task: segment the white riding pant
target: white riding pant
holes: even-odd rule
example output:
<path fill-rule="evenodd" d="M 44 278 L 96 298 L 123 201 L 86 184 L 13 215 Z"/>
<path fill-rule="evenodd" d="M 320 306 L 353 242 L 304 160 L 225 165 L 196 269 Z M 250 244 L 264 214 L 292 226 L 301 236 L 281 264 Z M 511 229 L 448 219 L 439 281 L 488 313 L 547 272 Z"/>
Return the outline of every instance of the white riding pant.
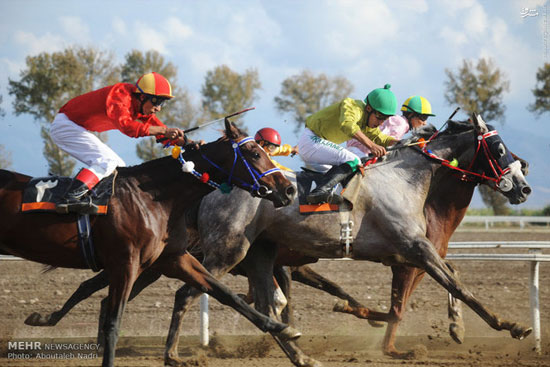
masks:
<path fill-rule="evenodd" d="M 117 166 L 125 166 L 125 162 L 110 148 L 95 135 L 81 126 L 73 122 L 63 113 L 58 113 L 50 127 L 50 135 L 53 141 L 64 151 L 88 166 L 88 169 L 94 173 L 100 180 L 114 172 Z"/>
<path fill-rule="evenodd" d="M 323 170 L 328 170 L 332 166 L 342 164 L 349 161 L 359 160 L 359 156 L 339 145 L 318 136 L 309 129 L 305 128 L 298 142 L 298 148 L 299 154 L 306 164 L 319 167 L 319 165 L 323 166 Z"/>

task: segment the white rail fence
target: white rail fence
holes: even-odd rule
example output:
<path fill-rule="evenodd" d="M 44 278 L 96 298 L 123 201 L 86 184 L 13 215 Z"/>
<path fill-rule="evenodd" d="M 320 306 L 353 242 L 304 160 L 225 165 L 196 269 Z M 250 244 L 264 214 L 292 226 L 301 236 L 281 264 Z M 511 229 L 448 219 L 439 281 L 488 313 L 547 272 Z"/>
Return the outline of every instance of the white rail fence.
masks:
<path fill-rule="evenodd" d="M 465 224 L 472 223 L 484 223 L 486 229 L 493 227 L 495 223 L 499 223 L 516 224 L 522 229 L 526 228 L 526 224 L 544 224 L 549 227 L 550 223 L 550 216 L 465 216 L 461 223 L 461 227 Z"/>
<path fill-rule="evenodd" d="M 449 249 L 466 249 L 470 250 L 491 249 L 527 249 L 528 253 L 505 254 L 501 253 L 448 253 L 446 258 L 452 260 L 489 261 L 530 261 L 529 281 L 530 291 L 530 303 L 534 341 L 534 349 L 537 353 L 541 354 L 541 336 L 540 313 L 539 284 L 539 268 L 541 262 L 550 262 L 550 254 L 543 254 L 542 249 L 550 249 L 550 241 L 520 241 L 514 242 L 489 241 L 485 242 L 453 242 L 449 243 Z M 205 346 L 209 344 L 209 326 L 208 295 L 204 294 L 200 300 L 200 343 Z M 0 260 L 23 260 L 17 257 L 6 255 L 0 255 Z M 351 259 L 321 259 L 324 260 L 353 260 Z"/>

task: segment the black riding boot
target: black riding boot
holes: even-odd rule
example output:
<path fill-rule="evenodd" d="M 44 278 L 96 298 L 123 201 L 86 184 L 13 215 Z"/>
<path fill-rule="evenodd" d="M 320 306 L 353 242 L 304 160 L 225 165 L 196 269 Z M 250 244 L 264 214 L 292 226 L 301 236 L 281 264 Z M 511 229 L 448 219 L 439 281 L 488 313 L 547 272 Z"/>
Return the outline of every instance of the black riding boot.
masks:
<path fill-rule="evenodd" d="M 98 207 L 92 203 L 91 198 L 85 197 L 89 190 L 88 186 L 83 182 L 75 178 L 72 183 L 64 197 L 56 206 L 56 211 L 59 213 L 66 213 L 70 212 L 82 214 L 96 214 L 98 211 Z"/>
<path fill-rule="evenodd" d="M 344 180 L 352 174 L 353 170 L 349 164 L 345 163 L 338 166 L 334 166 L 328 171 L 325 174 L 320 181 L 318 186 L 306 197 L 309 204 L 317 204 L 325 202 L 332 204 L 341 204 L 345 200 L 337 193 L 333 193 L 333 187 Z"/>

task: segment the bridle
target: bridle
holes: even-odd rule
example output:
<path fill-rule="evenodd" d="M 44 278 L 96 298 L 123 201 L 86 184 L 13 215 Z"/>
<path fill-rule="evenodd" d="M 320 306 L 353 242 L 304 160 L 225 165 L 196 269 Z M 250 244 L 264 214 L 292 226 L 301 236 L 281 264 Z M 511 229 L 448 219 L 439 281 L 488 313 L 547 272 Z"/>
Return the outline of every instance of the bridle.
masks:
<path fill-rule="evenodd" d="M 421 150 L 424 154 L 433 159 L 440 162 L 440 164 L 461 173 L 461 180 L 471 182 L 478 184 L 484 180 L 493 181 L 495 190 L 497 187 L 503 191 L 508 191 L 512 188 L 510 180 L 504 177 L 511 169 L 508 167 L 503 169 L 491 152 L 486 139 L 498 135 L 498 130 L 493 130 L 486 133 L 479 133 L 476 139 L 477 143 L 475 152 L 471 162 L 466 169 L 463 169 L 451 164 L 451 162 L 436 155 L 431 150 L 427 149 L 427 145 L 438 135 L 440 131 L 436 131 L 426 142 L 424 146 Z M 471 170 L 480 155 L 484 155 L 490 168 L 490 174 L 493 176 L 487 176 L 483 170 L 480 174 Z"/>
<path fill-rule="evenodd" d="M 238 141 L 229 139 L 234 153 L 233 164 L 229 172 L 214 162 L 202 152 L 200 152 L 202 158 L 219 171 L 227 175 L 228 177 L 227 181 L 221 184 L 217 183 L 210 179 L 208 173 L 200 173 L 194 169 L 194 164 L 190 168 L 190 161 L 185 161 L 183 155 L 184 149 L 180 149 L 172 152 L 172 156 L 180 161 L 183 170 L 192 174 L 202 182 L 220 190 L 224 193 L 229 193 L 236 183 L 258 197 L 265 197 L 273 192 L 267 187 L 259 183 L 260 179 L 273 173 L 282 171 L 278 168 L 273 168 L 263 172 L 259 172 L 251 166 L 242 153 L 241 148 L 244 144 L 256 141 L 251 137 L 246 137 Z M 252 183 L 246 182 L 238 177 L 234 176 L 234 170 L 239 159 L 241 160 L 249 173 Z"/>

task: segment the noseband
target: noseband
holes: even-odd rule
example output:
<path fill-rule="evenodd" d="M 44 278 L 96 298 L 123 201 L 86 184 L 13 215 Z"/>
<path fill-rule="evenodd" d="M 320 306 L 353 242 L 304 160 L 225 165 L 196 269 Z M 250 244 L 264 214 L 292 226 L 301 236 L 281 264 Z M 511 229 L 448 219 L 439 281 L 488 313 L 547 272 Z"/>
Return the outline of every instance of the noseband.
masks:
<path fill-rule="evenodd" d="M 234 158 L 231 170 L 228 172 L 210 159 L 205 154 L 200 152 L 202 158 L 211 165 L 221 172 L 228 176 L 227 182 L 220 184 L 210 180 L 207 173 L 199 173 L 193 168 L 189 168 L 189 163 L 184 160 L 183 155 L 184 149 L 180 150 L 178 154 L 173 152 L 173 158 L 176 155 L 181 164 L 184 171 L 192 174 L 202 182 L 220 190 L 224 193 L 229 193 L 235 181 L 250 192 L 260 197 L 265 197 L 273 192 L 269 188 L 259 183 L 260 179 L 268 175 L 282 171 L 278 168 L 274 168 L 260 173 L 252 167 L 243 155 L 240 147 L 247 143 L 255 140 L 251 137 L 245 137 L 239 141 L 229 140 L 232 146 L 234 153 Z M 235 176 L 234 172 L 238 159 L 242 160 L 250 175 L 252 183 L 248 183 Z"/>
<path fill-rule="evenodd" d="M 509 191 L 511 187 L 509 180 L 502 176 L 511 171 L 510 167 L 503 169 L 493 155 L 490 150 L 486 140 L 487 138 L 498 135 L 498 130 L 493 130 L 483 134 L 477 134 L 477 144 L 474 156 L 467 169 L 462 169 L 451 164 L 451 162 L 436 155 L 432 151 L 427 148 L 427 144 L 433 140 L 438 135 L 439 131 L 433 134 L 427 141 L 425 146 L 421 149 L 424 154 L 438 161 L 444 166 L 462 173 L 461 178 L 464 181 L 479 183 L 483 180 L 494 181 L 494 186 L 499 188 L 503 191 Z M 490 172 L 493 177 L 487 176 L 484 171 L 480 174 L 471 170 L 478 157 L 481 151 L 486 158 L 491 170 Z"/>

